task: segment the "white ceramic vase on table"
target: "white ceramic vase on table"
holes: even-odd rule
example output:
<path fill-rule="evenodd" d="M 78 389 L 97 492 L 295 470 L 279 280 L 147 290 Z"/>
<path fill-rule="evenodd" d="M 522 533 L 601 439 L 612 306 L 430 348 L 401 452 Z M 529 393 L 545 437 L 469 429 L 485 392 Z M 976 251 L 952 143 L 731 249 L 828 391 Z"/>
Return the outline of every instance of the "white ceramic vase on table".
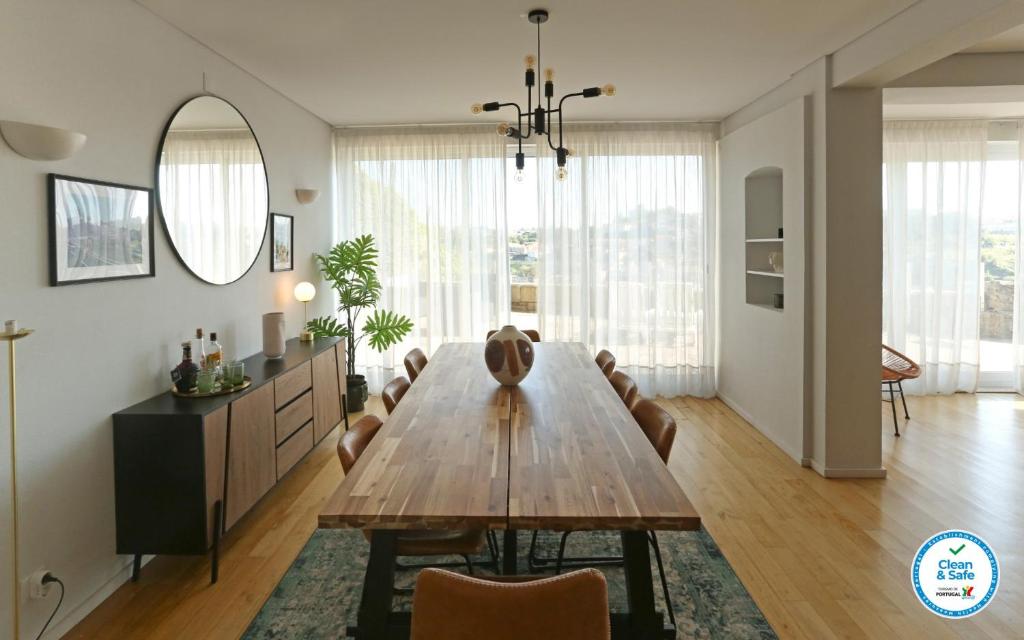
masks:
<path fill-rule="evenodd" d="M 485 360 L 488 370 L 495 379 L 503 385 L 510 386 L 518 385 L 529 373 L 535 360 L 535 351 L 533 343 L 529 337 L 512 325 L 507 325 L 487 339 L 484 352 Z"/>
<path fill-rule="evenodd" d="M 277 359 L 282 357 L 285 352 L 285 320 L 283 312 L 271 312 L 263 315 L 263 352 L 265 357 L 269 359 Z"/>

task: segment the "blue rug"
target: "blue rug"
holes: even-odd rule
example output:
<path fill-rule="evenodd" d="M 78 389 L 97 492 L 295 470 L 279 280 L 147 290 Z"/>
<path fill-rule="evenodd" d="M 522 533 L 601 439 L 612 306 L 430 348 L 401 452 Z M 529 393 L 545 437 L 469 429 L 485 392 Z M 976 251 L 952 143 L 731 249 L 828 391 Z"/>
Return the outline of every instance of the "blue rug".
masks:
<path fill-rule="evenodd" d="M 319 639 L 345 638 L 346 626 L 355 623 L 369 547 L 361 532 L 354 530 L 316 530 L 311 538 L 263 606 L 243 636 L 246 640 Z M 695 532 L 660 532 L 658 536 L 671 592 L 678 629 L 677 638 L 767 640 L 778 638 L 759 609 L 741 583 L 709 534 L 702 530 Z M 570 536 L 566 551 L 569 556 L 620 555 L 621 551 L 620 537 L 615 533 L 581 532 Z M 613 611 L 625 611 L 625 591 L 621 568 L 603 567 L 608 580 L 610 605 Z M 542 532 L 539 546 L 541 556 L 555 556 L 560 534 Z M 519 532 L 519 557 L 524 574 L 529 532 Z M 415 579 L 415 571 L 398 571 L 396 578 L 398 586 L 411 586 Z M 659 607 L 664 607 L 661 588 L 652 559 L 652 570 Z M 410 597 L 395 596 L 395 610 L 409 610 Z"/>

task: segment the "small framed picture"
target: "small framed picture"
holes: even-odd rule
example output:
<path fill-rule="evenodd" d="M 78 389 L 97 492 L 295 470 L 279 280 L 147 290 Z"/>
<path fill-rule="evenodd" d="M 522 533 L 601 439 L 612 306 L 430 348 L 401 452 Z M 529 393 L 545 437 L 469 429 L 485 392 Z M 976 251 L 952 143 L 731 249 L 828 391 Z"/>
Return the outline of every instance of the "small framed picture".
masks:
<path fill-rule="evenodd" d="M 294 269 L 294 257 L 293 253 L 294 235 L 294 216 L 284 214 L 271 213 L 271 272 L 290 271 Z"/>
<path fill-rule="evenodd" d="M 155 276 L 154 243 L 154 209 L 152 189 L 52 174 L 48 174 L 50 285 L 55 286 L 132 278 L 151 277 Z"/>

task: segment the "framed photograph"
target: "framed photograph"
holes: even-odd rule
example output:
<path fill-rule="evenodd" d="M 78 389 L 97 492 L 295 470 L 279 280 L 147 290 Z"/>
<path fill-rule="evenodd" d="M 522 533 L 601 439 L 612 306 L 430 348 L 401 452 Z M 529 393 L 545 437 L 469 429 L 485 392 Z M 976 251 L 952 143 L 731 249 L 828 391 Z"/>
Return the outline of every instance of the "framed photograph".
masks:
<path fill-rule="evenodd" d="M 151 277 L 155 276 L 154 243 L 154 206 L 152 189 L 52 174 L 48 174 L 50 285 L 55 286 L 130 278 Z"/>
<path fill-rule="evenodd" d="M 294 216 L 284 214 L 271 213 L 271 272 L 290 271 L 294 269 L 294 257 L 293 253 L 294 237 Z"/>

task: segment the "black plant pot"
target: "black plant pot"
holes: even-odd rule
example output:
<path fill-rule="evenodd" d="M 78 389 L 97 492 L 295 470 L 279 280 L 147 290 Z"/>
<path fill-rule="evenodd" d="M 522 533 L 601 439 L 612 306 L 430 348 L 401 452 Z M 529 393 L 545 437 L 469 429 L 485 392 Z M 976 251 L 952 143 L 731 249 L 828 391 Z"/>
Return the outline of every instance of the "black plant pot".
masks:
<path fill-rule="evenodd" d="M 361 375 L 347 375 L 347 410 L 351 413 L 363 411 L 368 397 L 368 389 L 365 376 Z"/>

